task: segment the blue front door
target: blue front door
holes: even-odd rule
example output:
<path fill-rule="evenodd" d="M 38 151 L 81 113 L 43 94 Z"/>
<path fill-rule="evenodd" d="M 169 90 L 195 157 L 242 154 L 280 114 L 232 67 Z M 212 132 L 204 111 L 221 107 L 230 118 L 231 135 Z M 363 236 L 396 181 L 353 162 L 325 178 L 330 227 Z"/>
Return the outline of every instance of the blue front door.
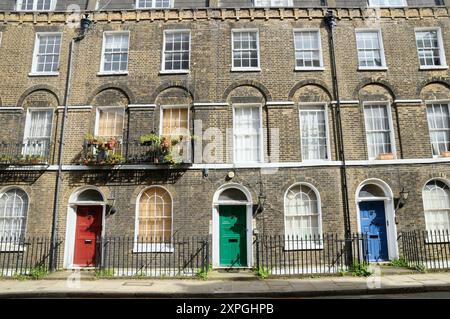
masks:
<path fill-rule="evenodd" d="M 383 261 L 388 260 L 388 249 L 387 240 L 386 223 L 384 201 L 369 201 L 359 203 L 360 213 L 361 232 L 367 236 L 368 240 L 368 255 L 369 261 Z"/>

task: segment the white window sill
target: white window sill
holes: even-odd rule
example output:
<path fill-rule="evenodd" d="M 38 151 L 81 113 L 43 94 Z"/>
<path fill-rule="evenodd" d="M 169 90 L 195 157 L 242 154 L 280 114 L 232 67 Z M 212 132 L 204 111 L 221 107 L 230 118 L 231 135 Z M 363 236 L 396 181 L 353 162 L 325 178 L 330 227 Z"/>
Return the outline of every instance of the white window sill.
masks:
<path fill-rule="evenodd" d="M 326 163 L 331 161 L 328 159 L 302 159 L 302 162 L 307 163 Z"/>
<path fill-rule="evenodd" d="M 386 67 L 358 67 L 358 71 L 386 71 L 389 69 Z"/>
<path fill-rule="evenodd" d="M 133 248 L 133 253 L 144 253 L 157 252 L 172 253 L 174 252 L 174 248 L 173 244 L 163 244 L 151 243 L 147 244 L 143 243 L 144 244 L 135 244 Z"/>
<path fill-rule="evenodd" d="M 260 68 L 231 68 L 231 72 L 260 72 L 263 70 Z"/>
<path fill-rule="evenodd" d="M 325 67 L 297 67 L 296 66 L 295 71 L 324 71 L 325 69 Z"/>
<path fill-rule="evenodd" d="M 59 72 L 31 72 L 27 75 L 30 76 L 34 77 L 43 76 L 59 76 Z"/>
<path fill-rule="evenodd" d="M 448 68 L 447 64 L 442 66 L 420 66 L 419 70 L 447 70 Z"/>
<path fill-rule="evenodd" d="M 128 75 L 128 71 L 125 71 L 121 72 L 98 72 L 97 75 L 100 76 L 113 76 L 124 75 Z"/>
<path fill-rule="evenodd" d="M 163 70 L 159 71 L 159 74 L 167 75 L 168 74 L 188 74 L 191 72 L 188 70 Z"/>

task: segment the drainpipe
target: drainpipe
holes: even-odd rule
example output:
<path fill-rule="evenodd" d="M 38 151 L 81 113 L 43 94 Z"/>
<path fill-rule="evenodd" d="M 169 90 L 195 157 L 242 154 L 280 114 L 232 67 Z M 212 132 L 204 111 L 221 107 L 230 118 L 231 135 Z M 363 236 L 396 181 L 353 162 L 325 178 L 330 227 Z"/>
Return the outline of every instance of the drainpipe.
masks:
<path fill-rule="evenodd" d="M 55 192 L 53 209 L 52 224 L 51 235 L 50 256 L 49 261 L 50 267 L 50 271 L 55 271 L 57 266 L 56 264 L 57 260 L 57 241 L 58 219 L 59 204 L 60 198 L 62 175 L 62 167 L 64 147 L 64 135 L 68 111 L 68 103 L 70 95 L 72 75 L 74 48 L 75 43 L 81 40 L 85 37 L 91 23 L 87 15 L 81 21 L 80 32 L 79 36 L 72 39 L 69 46 L 68 66 L 64 102 L 64 106 L 59 141 L 58 156 L 57 165 L 58 167 L 56 175 Z"/>
<path fill-rule="evenodd" d="M 333 86 L 334 90 L 334 98 L 336 102 L 335 113 L 337 130 L 339 158 L 341 162 L 340 170 L 341 174 L 342 192 L 344 217 L 345 239 L 348 240 L 351 238 L 351 234 L 350 215 L 348 195 L 347 172 L 345 155 L 343 134 L 341 114 L 341 107 L 339 91 L 339 85 L 337 75 L 337 69 L 334 42 L 334 33 L 333 31 L 337 24 L 335 16 L 333 15 L 333 11 L 329 10 L 325 18 L 325 23 L 329 30 L 329 41 L 331 61 Z M 353 264 L 352 247 L 351 241 L 347 241 L 346 250 L 346 257 L 347 265 Z"/>

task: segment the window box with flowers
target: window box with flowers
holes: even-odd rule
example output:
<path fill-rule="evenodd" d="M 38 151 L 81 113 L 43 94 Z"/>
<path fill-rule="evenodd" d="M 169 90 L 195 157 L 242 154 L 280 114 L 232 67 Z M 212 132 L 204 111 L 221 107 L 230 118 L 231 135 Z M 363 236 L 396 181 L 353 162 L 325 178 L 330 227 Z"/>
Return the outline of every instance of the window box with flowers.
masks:
<path fill-rule="evenodd" d="M 140 137 L 140 145 L 144 148 L 143 153 L 144 153 L 142 161 L 147 163 L 160 164 L 168 164 L 173 165 L 177 164 L 190 163 L 189 154 L 189 149 L 190 137 L 181 135 L 177 138 L 171 138 L 164 136 L 159 136 L 153 132 L 151 133 Z"/>
<path fill-rule="evenodd" d="M 95 137 L 91 135 L 87 135 L 84 141 L 83 150 L 83 155 L 80 161 L 81 164 L 86 165 L 115 165 L 123 163 L 124 159 L 122 155 L 122 148 L 121 141 L 113 137 L 106 139 L 98 137 Z"/>

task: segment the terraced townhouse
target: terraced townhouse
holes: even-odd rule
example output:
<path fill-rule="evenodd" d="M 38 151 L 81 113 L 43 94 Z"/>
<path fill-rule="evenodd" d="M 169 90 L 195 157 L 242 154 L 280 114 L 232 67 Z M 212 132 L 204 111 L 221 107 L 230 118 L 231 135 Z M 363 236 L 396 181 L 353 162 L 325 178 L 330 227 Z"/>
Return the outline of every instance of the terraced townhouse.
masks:
<path fill-rule="evenodd" d="M 450 231 L 450 81 L 447 56 L 450 52 L 450 2 L 434 0 L 307 0 L 2 0 L 0 8 L 0 238 L 46 237 L 61 238 L 59 268 L 91 267 L 99 262 L 98 240 L 124 236 L 135 240 L 128 253 L 134 258 L 148 254 L 177 255 L 174 238 L 194 236 L 208 237 L 213 268 L 255 266 L 254 236 L 264 234 L 313 238 L 332 233 L 344 237 L 356 232 L 367 234 L 369 261 L 389 261 L 400 256 L 399 233 L 413 229 Z M 284 251 L 324 250 L 320 240 L 308 245 L 284 245 Z"/>

